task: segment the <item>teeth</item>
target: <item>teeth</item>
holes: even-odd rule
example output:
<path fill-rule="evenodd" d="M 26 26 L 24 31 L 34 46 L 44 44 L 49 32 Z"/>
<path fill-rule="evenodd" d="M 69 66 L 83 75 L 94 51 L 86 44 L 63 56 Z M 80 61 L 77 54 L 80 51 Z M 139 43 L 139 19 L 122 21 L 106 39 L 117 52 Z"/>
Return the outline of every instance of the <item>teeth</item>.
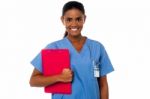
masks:
<path fill-rule="evenodd" d="M 77 31 L 77 28 L 73 28 L 70 30 L 74 31 Z"/>

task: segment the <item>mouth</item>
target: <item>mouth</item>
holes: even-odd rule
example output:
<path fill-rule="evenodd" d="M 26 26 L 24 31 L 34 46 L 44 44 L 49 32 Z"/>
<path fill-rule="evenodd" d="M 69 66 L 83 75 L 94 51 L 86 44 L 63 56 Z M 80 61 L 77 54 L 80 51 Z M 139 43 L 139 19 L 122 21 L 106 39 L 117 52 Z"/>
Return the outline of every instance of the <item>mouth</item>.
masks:
<path fill-rule="evenodd" d="M 72 28 L 70 28 L 70 30 L 75 32 L 76 31 L 80 29 L 76 27 Z"/>

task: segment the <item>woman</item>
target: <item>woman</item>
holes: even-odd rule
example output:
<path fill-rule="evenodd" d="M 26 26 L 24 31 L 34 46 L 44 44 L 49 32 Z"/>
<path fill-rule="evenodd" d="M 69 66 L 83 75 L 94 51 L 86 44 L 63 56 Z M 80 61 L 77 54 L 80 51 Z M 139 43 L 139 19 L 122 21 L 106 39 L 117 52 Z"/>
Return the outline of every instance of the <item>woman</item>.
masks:
<path fill-rule="evenodd" d="M 31 63 L 35 68 L 31 76 L 30 83 L 31 86 L 40 87 L 45 87 L 45 86 L 53 84 L 57 82 L 71 82 L 72 84 L 72 93 L 70 94 L 54 94 L 52 95 L 52 99 L 108 99 L 108 88 L 107 77 L 106 75 L 114 70 L 107 54 L 104 47 L 100 42 L 93 40 L 90 39 L 84 36 L 82 36 L 81 31 L 85 22 L 86 18 L 84 7 L 80 2 L 74 1 L 70 1 L 65 4 L 63 8 L 61 20 L 64 25 L 66 28 L 66 30 L 64 38 L 58 41 L 53 42 L 47 45 L 46 47 L 47 49 L 56 48 L 65 48 L 69 49 L 71 57 L 71 70 L 69 69 L 64 69 L 60 74 L 52 76 L 48 76 L 48 77 L 43 76 L 41 62 L 41 53 L 40 53 L 33 59 Z M 94 69 L 93 65 L 94 65 L 98 66 L 96 68 L 97 70 Z"/>

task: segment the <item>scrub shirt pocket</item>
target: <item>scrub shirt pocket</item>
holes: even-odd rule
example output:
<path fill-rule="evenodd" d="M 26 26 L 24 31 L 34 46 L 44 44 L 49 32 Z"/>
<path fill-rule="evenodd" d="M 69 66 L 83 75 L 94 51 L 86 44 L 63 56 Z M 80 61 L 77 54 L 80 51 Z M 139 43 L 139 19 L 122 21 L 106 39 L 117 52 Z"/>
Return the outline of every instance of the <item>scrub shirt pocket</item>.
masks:
<path fill-rule="evenodd" d="M 90 68 L 89 72 L 90 70 L 90 79 L 93 80 L 97 80 L 98 77 L 99 79 L 100 75 L 100 69 L 99 62 L 95 62 L 95 63 L 94 65 L 92 59 L 89 64 L 91 64 L 89 66 Z M 94 66 L 96 65 L 98 69 L 97 71 L 94 70 L 96 68 Z M 96 72 L 99 72 L 97 73 L 99 74 L 94 74 L 94 71 Z M 96 75 L 96 77 L 94 76 Z"/>
<path fill-rule="evenodd" d="M 90 73 L 89 71 L 90 75 L 89 76 L 90 80 L 95 80 L 96 77 L 94 77 L 94 69 L 92 61 L 90 61 L 89 65 L 90 63 L 89 68 Z"/>

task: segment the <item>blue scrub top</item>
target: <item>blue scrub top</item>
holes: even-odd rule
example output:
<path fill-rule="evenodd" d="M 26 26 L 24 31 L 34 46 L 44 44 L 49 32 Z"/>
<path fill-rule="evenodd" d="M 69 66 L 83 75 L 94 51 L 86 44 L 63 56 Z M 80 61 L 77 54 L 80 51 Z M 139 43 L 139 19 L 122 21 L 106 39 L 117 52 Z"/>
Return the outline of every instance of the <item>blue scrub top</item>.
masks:
<path fill-rule="evenodd" d="M 60 40 L 51 43 L 46 46 L 46 49 L 54 49 L 65 48 L 69 49 L 70 53 L 71 63 L 71 68 L 74 73 L 74 76 L 72 84 L 72 94 L 69 95 L 65 94 L 52 94 L 52 99 L 100 99 L 99 88 L 97 80 L 98 79 L 94 77 L 94 72 L 92 63 L 93 59 L 98 65 L 100 69 L 100 77 L 104 76 L 113 71 L 114 71 L 114 69 L 111 63 L 106 51 L 104 47 L 100 42 L 87 38 L 80 52 L 79 52 L 74 48 L 72 44 L 68 39 L 67 37 L 64 38 Z M 31 63 L 35 68 L 41 72 L 42 72 L 42 66 L 41 57 L 41 53 L 39 53 L 31 62 Z"/>

